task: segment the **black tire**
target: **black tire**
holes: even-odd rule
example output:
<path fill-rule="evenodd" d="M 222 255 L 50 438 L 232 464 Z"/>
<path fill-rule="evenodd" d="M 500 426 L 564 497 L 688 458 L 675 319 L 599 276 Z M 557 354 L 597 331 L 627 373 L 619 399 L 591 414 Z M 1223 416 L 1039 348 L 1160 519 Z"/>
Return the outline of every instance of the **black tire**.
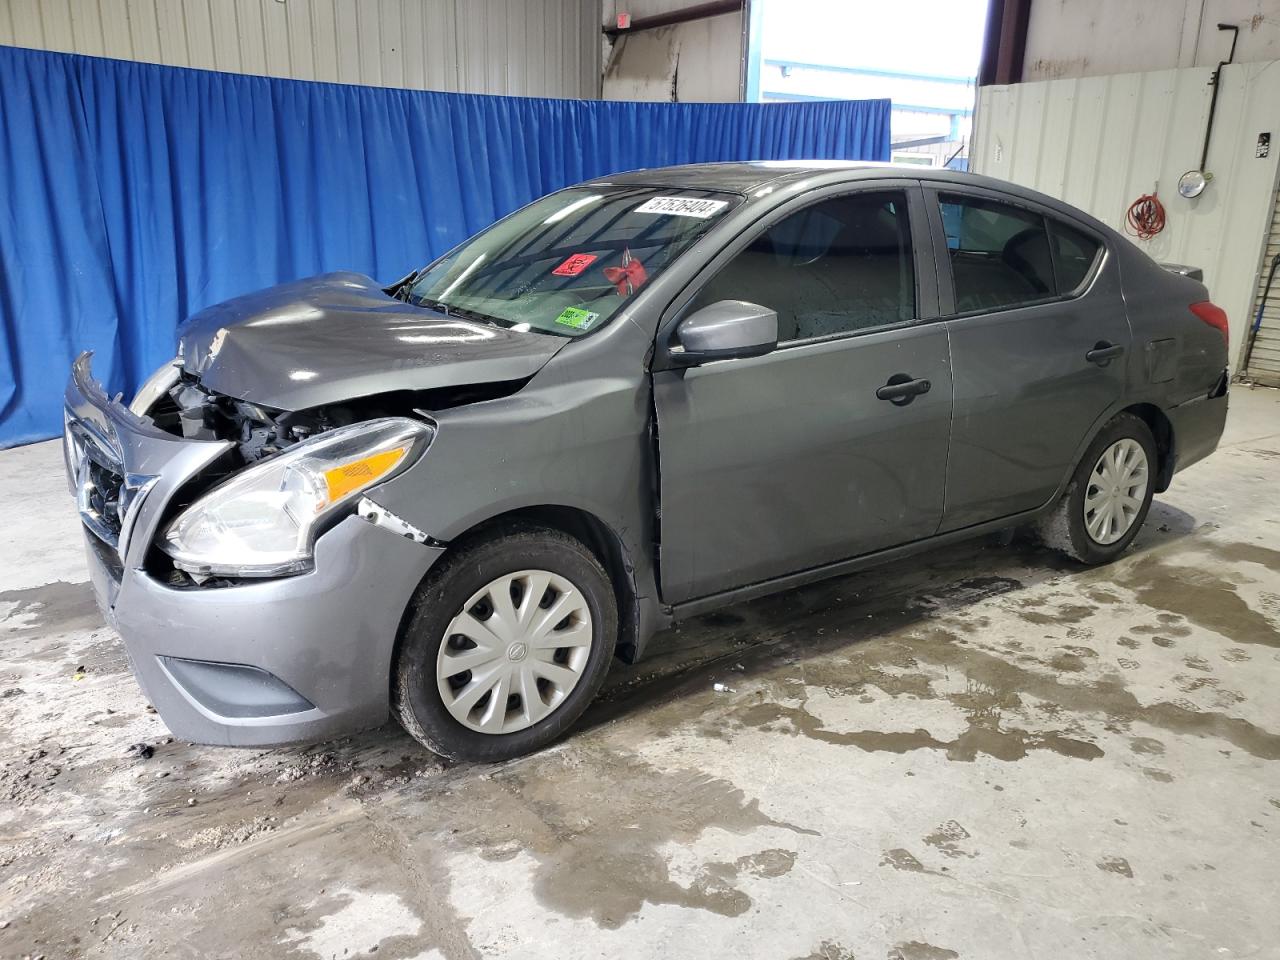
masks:
<path fill-rule="evenodd" d="M 533 525 L 522 525 L 497 532 L 466 545 L 447 555 L 426 577 L 411 602 L 392 674 L 392 709 L 408 733 L 433 752 L 449 759 L 479 762 L 498 762 L 533 752 L 556 740 L 575 722 L 596 695 L 606 675 L 616 647 L 618 618 L 616 599 L 608 575 L 595 555 L 578 540 L 560 531 Z M 507 734 L 486 733 L 470 729 L 449 713 L 437 686 L 436 664 L 446 629 L 471 596 L 500 576 L 527 569 L 546 570 L 568 579 L 584 596 L 591 614 L 592 642 L 580 679 L 551 713 L 530 727 Z"/>
<path fill-rule="evenodd" d="M 1157 449 L 1150 429 L 1144 421 L 1130 413 L 1121 413 L 1106 424 L 1085 452 L 1074 472 L 1066 490 L 1054 508 L 1037 522 L 1036 531 L 1045 545 L 1085 564 L 1101 565 L 1112 561 L 1127 549 L 1142 527 L 1150 507 L 1159 466 Z M 1103 452 L 1118 441 L 1127 438 L 1140 444 L 1147 458 L 1147 485 L 1140 509 L 1125 534 L 1113 543 L 1101 544 L 1091 536 L 1085 525 L 1084 501 L 1089 489 L 1092 472 Z"/>

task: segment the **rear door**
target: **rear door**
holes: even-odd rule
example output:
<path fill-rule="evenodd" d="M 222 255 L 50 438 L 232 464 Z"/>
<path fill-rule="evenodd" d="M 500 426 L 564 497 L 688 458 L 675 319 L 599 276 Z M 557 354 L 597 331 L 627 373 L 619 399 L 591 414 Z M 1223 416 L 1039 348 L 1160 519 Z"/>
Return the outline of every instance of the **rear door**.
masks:
<path fill-rule="evenodd" d="M 766 580 L 933 534 L 941 519 L 951 392 L 946 330 L 936 317 L 936 288 L 922 194 L 914 182 L 896 181 L 804 197 L 774 211 L 717 257 L 663 319 L 659 347 L 680 318 L 708 304 L 731 298 L 761 304 L 779 313 L 779 347 L 766 356 L 713 362 L 689 369 L 656 369 L 653 378 L 658 427 L 661 511 L 659 559 L 663 599 L 675 603 Z M 883 399 L 876 395 L 889 382 L 928 380 L 928 392 Z"/>
<path fill-rule="evenodd" d="M 1074 464 L 1080 446 L 1097 421 L 1122 397 L 1131 338 L 1115 258 L 1107 256 L 1104 239 L 1083 224 L 996 191 L 929 186 L 930 214 L 934 229 L 942 309 L 950 336 L 954 383 L 954 411 L 942 531 L 948 531 L 1032 509 L 1046 502 Z"/>

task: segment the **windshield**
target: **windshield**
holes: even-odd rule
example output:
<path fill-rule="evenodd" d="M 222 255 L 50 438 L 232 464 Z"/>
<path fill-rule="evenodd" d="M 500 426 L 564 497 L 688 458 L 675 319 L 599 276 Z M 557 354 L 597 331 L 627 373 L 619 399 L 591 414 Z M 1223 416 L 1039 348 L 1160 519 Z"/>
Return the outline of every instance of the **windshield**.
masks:
<path fill-rule="evenodd" d="M 614 314 L 741 199 L 732 195 L 696 190 L 598 186 L 572 188 L 544 197 L 487 229 L 431 266 L 406 292 L 410 303 L 563 336 L 578 336 L 605 325 Z"/>

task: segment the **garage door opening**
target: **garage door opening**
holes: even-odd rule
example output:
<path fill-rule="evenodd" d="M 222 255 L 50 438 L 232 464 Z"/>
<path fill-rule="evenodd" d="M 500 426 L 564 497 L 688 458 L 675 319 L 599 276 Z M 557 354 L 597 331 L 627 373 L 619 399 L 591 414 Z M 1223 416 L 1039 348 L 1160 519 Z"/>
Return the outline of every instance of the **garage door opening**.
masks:
<path fill-rule="evenodd" d="M 978 72 L 988 0 L 909 0 L 891 5 L 851 4 L 819 0 L 751 0 L 751 55 L 746 78 L 745 99 L 750 102 L 788 102 L 814 100 L 885 98 L 893 100 L 891 127 L 893 162 L 967 170 Z"/>

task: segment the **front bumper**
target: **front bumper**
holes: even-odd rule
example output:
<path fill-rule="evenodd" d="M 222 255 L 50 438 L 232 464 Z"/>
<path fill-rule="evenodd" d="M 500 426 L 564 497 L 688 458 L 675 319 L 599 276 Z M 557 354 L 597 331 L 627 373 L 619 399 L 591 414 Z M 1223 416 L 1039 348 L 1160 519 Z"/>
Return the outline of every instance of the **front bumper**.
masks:
<path fill-rule="evenodd" d="M 381 724 L 388 716 L 390 670 L 397 633 L 412 593 L 443 549 L 397 535 L 356 516 L 348 516 L 316 541 L 314 570 L 301 575 L 219 587 L 175 588 L 148 575 L 143 565 L 170 500 L 195 474 L 228 451 L 229 443 L 190 441 L 165 433 L 104 395 L 81 357 L 66 391 L 68 472 L 81 509 L 91 581 L 101 609 L 122 636 L 139 685 L 174 735 L 194 742 L 252 746 L 321 739 Z M 108 496 L 102 496 L 103 475 L 119 478 Z"/>

